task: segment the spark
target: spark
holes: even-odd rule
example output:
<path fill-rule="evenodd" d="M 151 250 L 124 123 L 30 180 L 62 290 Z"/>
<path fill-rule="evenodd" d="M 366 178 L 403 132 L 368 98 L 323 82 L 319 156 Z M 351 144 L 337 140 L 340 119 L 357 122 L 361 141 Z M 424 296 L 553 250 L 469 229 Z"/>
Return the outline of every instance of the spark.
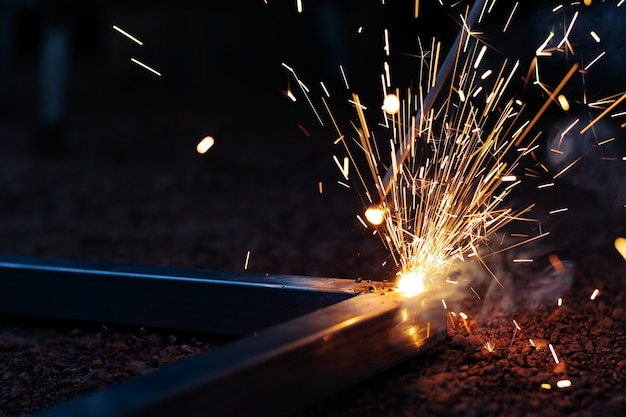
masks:
<path fill-rule="evenodd" d="M 483 45 L 474 63 L 474 64 L 473 68 L 476 69 L 479 67 L 482 60 L 487 49 L 487 45 Z"/>
<path fill-rule="evenodd" d="M 343 161 L 343 165 L 339 162 L 338 158 L 334 155 L 333 154 L 333 159 L 344 177 L 347 180 L 349 180 L 349 159 L 348 157 L 344 157 Z"/>
<path fill-rule="evenodd" d="M 298 13 L 302 13 L 303 11 L 303 5 L 302 0 L 296 0 L 296 8 Z"/>
<path fill-rule="evenodd" d="M 590 300 L 595 300 L 600 293 L 600 290 L 596 288 L 592 293 L 590 297 Z"/>
<path fill-rule="evenodd" d="M 470 290 L 474 293 L 478 300 L 482 300 L 482 298 L 480 296 L 473 287 L 470 287 Z"/>
<path fill-rule="evenodd" d="M 363 226 L 363 227 L 367 229 L 368 227 L 366 222 L 362 219 L 360 215 L 357 214 L 356 216 L 359 221 Z"/>
<path fill-rule="evenodd" d="M 298 101 L 297 100 L 295 96 L 291 91 L 292 90 L 288 90 L 286 93 L 287 97 L 293 101 L 294 102 Z"/>
<path fill-rule="evenodd" d="M 156 75 L 160 77 L 162 75 L 161 73 L 142 62 L 133 57 L 131 57 L 130 61 L 140 66 Z"/>
<path fill-rule="evenodd" d="M 552 387 L 551 386 L 549 383 L 541 383 L 540 387 L 545 390 L 551 390 Z"/>
<path fill-rule="evenodd" d="M 320 82 L 320 84 L 323 90 L 325 95 L 326 95 L 326 97 L 330 98 L 330 94 L 329 91 L 324 83 L 325 82 Z"/>
<path fill-rule="evenodd" d="M 517 331 L 521 331 L 522 330 L 521 328 L 516 321 L 517 320 L 513 320 L 513 323 L 515 327 L 514 330 L 512 338 L 509 346 L 509 350 L 510 350 L 514 341 Z"/>
<path fill-rule="evenodd" d="M 516 2 L 509 16 L 503 29 L 503 32 L 506 32 L 511 21 L 515 12 L 517 9 L 519 5 L 519 2 Z"/>
<path fill-rule="evenodd" d="M 368 221 L 373 225 L 379 225 L 383 223 L 385 217 L 385 213 L 384 210 L 379 207 L 369 207 L 365 212 L 365 216 Z"/>
<path fill-rule="evenodd" d="M 199 154 L 205 154 L 214 144 L 214 138 L 211 136 L 206 136 L 196 145 L 196 149 Z"/>
<path fill-rule="evenodd" d="M 559 257 L 556 254 L 552 253 L 548 256 L 548 259 L 554 269 L 557 273 L 561 273 L 565 271 L 565 268 Z"/>
<path fill-rule="evenodd" d="M 560 208 L 558 209 L 557 209 L 549 211 L 550 216 L 551 215 L 553 214 L 562 213 L 568 211 L 568 208 Z"/>
<path fill-rule="evenodd" d="M 383 32 L 384 32 L 384 46 L 383 50 L 385 51 L 385 55 L 388 56 L 390 55 L 390 47 L 389 36 L 389 32 L 387 28 L 385 28 Z"/>
<path fill-rule="evenodd" d="M 318 183 L 318 188 L 319 194 L 323 194 L 323 183 L 324 182 L 320 181 Z"/>
<path fill-rule="evenodd" d="M 394 114 L 398 113 L 398 112 L 400 108 L 400 102 L 398 96 L 394 94 L 389 94 L 385 96 L 385 97 L 382 108 L 386 113 L 391 115 Z"/>
<path fill-rule="evenodd" d="M 468 334 L 472 333 L 471 332 L 469 325 L 467 322 L 468 317 L 464 312 L 460 312 L 459 315 Z"/>
<path fill-rule="evenodd" d="M 552 344 L 550 344 L 548 345 L 554 360 L 556 364 L 559 364 L 559 360 L 557 356 L 556 352 Z"/>
<path fill-rule="evenodd" d="M 143 42 L 138 39 L 119 27 L 115 25 L 113 25 L 112 28 L 128 38 L 136 43 L 141 46 L 143 45 Z"/>
<path fill-rule="evenodd" d="M 250 250 L 248 250 L 246 256 L 244 266 L 244 270 L 247 270 L 248 268 L 250 258 L 250 254 L 251 254 Z"/>
<path fill-rule="evenodd" d="M 561 94 L 557 98 L 557 100 L 562 109 L 562 110 L 567 112 L 570 108 L 569 102 L 565 96 Z"/>
<path fill-rule="evenodd" d="M 592 30 L 590 33 L 590 36 L 598 43 L 602 42 L 601 41 L 600 37 L 598 35 L 595 31 Z"/>
<path fill-rule="evenodd" d="M 562 47 L 564 43 L 568 42 L 568 38 L 573 27 L 577 19 L 579 14 L 578 12 L 579 11 L 575 12 L 563 38 L 559 43 L 556 48 L 560 48 Z"/>
<path fill-rule="evenodd" d="M 606 52 L 604 51 L 601 53 L 588 64 L 584 67 L 584 71 L 586 71 L 594 64 L 600 59 L 605 56 Z"/>
<path fill-rule="evenodd" d="M 595 118 L 584 128 L 580 131 L 581 136 L 583 134 L 592 127 L 595 123 L 602 118 L 612 110 L 618 105 L 625 99 L 626 99 L 626 93 L 624 93 L 620 98 L 615 101 L 601 113 Z"/>
<path fill-rule="evenodd" d="M 572 384 L 571 380 L 567 379 L 563 379 L 556 382 L 557 387 L 562 389 L 564 388 L 568 388 L 572 386 Z"/>
<path fill-rule="evenodd" d="M 346 75 L 344 69 L 342 65 L 339 66 L 339 67 L 344 85 L 347 91 L 348 90 L 350 89 L 350 86 Z"/>

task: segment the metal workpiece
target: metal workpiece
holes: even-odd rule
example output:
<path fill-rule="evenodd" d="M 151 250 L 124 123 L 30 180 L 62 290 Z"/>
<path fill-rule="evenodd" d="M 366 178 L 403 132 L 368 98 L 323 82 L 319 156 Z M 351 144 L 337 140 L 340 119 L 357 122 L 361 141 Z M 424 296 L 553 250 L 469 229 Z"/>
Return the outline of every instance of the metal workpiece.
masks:
<path fill-rule="evenodd" d="M 212 271 L 196 269 L 128 265 L 2 255 L 0 259 L 0 314 L 87 321 L 109 324 L 118 324 L 228 335 L 244 336 L 372 290 L 367 282 L 344 279 Z"/>
<path fill-rule="evenodd" d="M 170 366 L 152 374 L 147 374 L 81 398 L 44 413 L 40 417 L 73 416 L 110 417 L 125 416 L 273 416 L 287 415 L 342 389 L 418 355 L 446 338 L 446 315 L 440 300 L 426 293 L 407 299 L 393 290 L 359 295 L 271 328 Z"/>

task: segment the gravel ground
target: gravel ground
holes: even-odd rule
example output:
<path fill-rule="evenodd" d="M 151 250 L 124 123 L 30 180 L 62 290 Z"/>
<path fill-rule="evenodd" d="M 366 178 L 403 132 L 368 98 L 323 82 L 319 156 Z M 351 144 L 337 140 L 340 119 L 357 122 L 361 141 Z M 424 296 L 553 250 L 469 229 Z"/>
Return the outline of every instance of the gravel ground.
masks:
<path fill-rule="evenodd" d="M 27 69 L 20 72 L 21 93 L 12 112 L 0 123 L 1 253 L 113 262 L 243 271 L 248 252 L 250 272 L 355 278 L 392 279 L 394 274 L 380 241 L 361 226 L 354 215 L 362 209 L 357 194 L 338 185 L 329 132 L 317 128 L 311 113 L 287 101 L 278 91 L 252 97 L 245 103 L 226 100 L 219 108 L 168 94 L 146 82 L 147 91 L 95 83 L 87 70 L 76 80 L 66 153 L 55 157 L 40 155 L 33 145 L 36 121 L 32 114 L 34 93 Z M 344 391 L 297 414 L 302 417 L 327 416 L 516 416 L 573 416 L 622 415 L 626 407 L 626 263 L 606 238 L 592 248 L 577 236 L 568 240 L 569 258 L 577 261 L 572 289 L 563 292 L 563 306 L 546 302 L 531 310 L 483 311 L 484 303 L 469 293 L 450 306 L 449 340 L 424 355 Z M 0 416 L 27 415 L 91 391 L 143 374 L 227 342 L 219 335 L 194 335 L 139 328 L 121 328 L 105 323 L 67 323 L 0 317 Z M 217 139 L 214 148 L 204 155 L 195 153 L 195 142 L 209 133 Z M 606 235 L 602 220 L 592 222 L 581 236 Z M 571 387 L 558 388 L 558 381 L 571 381 Z M 595 289 L 601 290 L 596 300 L 589 298 Z M 470 317 L 465 321 L 459 317 L 461 310 Z"/>

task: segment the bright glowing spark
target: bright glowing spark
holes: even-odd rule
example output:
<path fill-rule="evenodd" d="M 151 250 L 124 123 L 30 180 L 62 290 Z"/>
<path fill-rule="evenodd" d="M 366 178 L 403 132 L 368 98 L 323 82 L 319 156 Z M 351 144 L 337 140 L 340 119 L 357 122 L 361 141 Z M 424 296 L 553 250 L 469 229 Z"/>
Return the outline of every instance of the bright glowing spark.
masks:
<path fill-rule="evenodd" d="M 363 220 L 361 216 L 357 214 L 356 216 L 359 221 L 363 226 L 363 227 L 367 229 L 368 228 L 367 223 Z"/>
<path fill-rule="evenodd" d="M 550 215 L 564 212 L 568 211 L 568 208 L 559 208 L 561 209 L 556 209 L 549 212 Z"/>
<path fill-rule="evenodd" d="M 322 181 L 319 181 L 318 184 L 318 188 L 319 194 L 323 194 L 323 185 Z"/>
<path fill-rule="evenodd" d="M 379 225 L 383 223 L 385 216 L 384 210 L 379 207 L 369 207 L 365 212 L 365 216 L 369 223 L 373 225 Z"/>
<path fill-rule="evenodd" d="M 604 56 L 605 56 L 606 52 L 604 51 L 601 53 L 588 64 L 584 67 L 584 71 L 586 71 L 594 64 L 600 59 Z"/>
<path fill-rule="evenodd" d="M 541 383 L 540 387 L 545 390 L 551 390 L 552 387 L 551 386 L 549 383 Z"/>
<path fill-rule="evenodd" d="M 247 251 L 246 257 L 245 259 L 244 270 L 247 270 L 248 268 L 250 257 L 251 252 L 249 251 Z"/>
<path fill-rule="evenodd" d="M 557 97 L 557 100 L 562 109 L 567 112 L 570 108 L 570 105 L 567 99 L 564 95 L 563 96 L 562 94 Z"/>
<path fill-rule="evenodd" d="M 214 144 L 214 138 L 211 136 L 206 136 L 196 145 L 196 149 L 199 154 L 205 154 Z"/>
<path fill-rule="evenodd" d="M 330 98 L 330 94 L 326 86 L 323 82 L 320 82 L 320 84 L 323 90 L 325 95 L 326 95 L 326 97 Z"/>
<path fill-rule="evenodd" d="M 554 360 L 556 364 L 559 364 L 559 360 L 556 353 L 554 348 L 552 344 L 550 344 L 548 345 Z"/>
<path fill-rule="evenodd" d="M 561 297 L 560 296 L 557 300 L 557 306 L 560 307 L 563 305 L 563 298 Z"/>
<path fill-rule="evenodd" d="M 346 90 L 350 90 L 350 86 L 346 75 L 344 69 L 342 65 L 339 66 L 339 67 L 344 85 L 346 89 Z"/>
<path fill-rule="evenodd" d="M 390 49 L 389 36 L 389 32 L 387 28 L 385 28 L 384 31 L 384 47 L 385 55 L 388 56 L 390 55 Z"/>
<path fill-rule="evenodd" d="M 619 237 L 614 241 L 614 245 L 617 250 L 622 256 L 626 261 L 626 238 L 622 237 Z"/>
<path fill-rule="evenodd" d="M 509 16 L 503 29 L 503 32 L 506 32 L 513 16 L 519 5 L 519 2 L 516 2 Z"/>
<path fill-rule="evenodd" d="M 563 389 L 563 388 L 567 388 L 572 386 L 572 384 L 571 380 L 567 379 L 563 379 L 556 382 L 557 387 Z M 591 3 L 590 1 L 589 3 Z"/>
<path fill-rule="evenodd" d="M 340 163 L 338 158 L 334 155 L 333 154 L 333 159 L 344 177 L 347 180 L 349 180 L 349 159 L 348 157 L 344 157 L 343 161 L 343 165 Z"/>
<path fill-rule="evenodd" d="M 136 43 L 141 46 L 143 45 L 143 42 L 138 39 L 119 27 L 115 25 L 113 25 L 112 28 L 128 38 Z"/>
<path fill-rule="evenodd" d="M 400 107 L 400 101 L 398 97 L 394 94 L 387 94 L 384 99 L 382 108 L 386 113 L 391 115 L 395 114 L 399 111 Z"/>
<path fill-rule="evenodd" d="M 602 42 L 601 41 L 600 37 L 598 35 L 595 31 L 591 31 L 590 34 L 593 39 L 598 43 Z"/>
<path fill-rule="evenodd" d="M 579 15 L 579 11 L 575 12 L 563 38 L 557 46 L 557 48 L 561 48 L 567 41 L 568 43 L 568 38 L 573 27 Z"/>
<path fill-rule="evenodd" d="M 397 288 L 400 293 L 406 297 L 412 297 L 420 293 L 424 290 L 424 281 L 425 277 L 422 271 L 417 270 L 400 273 L 400 277 L 397 283 Z M 445 307 L 445 302 L 443 301 Z"/>
<path fill-rule="evenodd" d="M 293 101 L 294 102 L 298 101 L 297 100 L 295 96 L 291 91 L 292 90 L 288 90 L 286 93 L 287 97 Z"/>
<path fill-rule="evenodd" d="M 303 12 L 303 5 L 302 0 L 296 0 L 296 6 L 298 14 Z"/>
<path fill-rule="evenodd" d="M 482 60 L 487 49 L 487 45 L 483 45 L 474 63 L 474 64 L 473 68 L 476 69 L 479 67 Z"/>
<path fill-rule="evenodd" d="M 162 75 L 161 73 L 142 62 L 133 57 L 131 57 L 130 61 L 140 66 L 156 75 L 160 77 Z"/>
<path fill-rule="evenodd" d="M 590 300 L 595 300 L 600 293 L 600 290 L 596 288 L 592 293 L 590 297 Z"/>

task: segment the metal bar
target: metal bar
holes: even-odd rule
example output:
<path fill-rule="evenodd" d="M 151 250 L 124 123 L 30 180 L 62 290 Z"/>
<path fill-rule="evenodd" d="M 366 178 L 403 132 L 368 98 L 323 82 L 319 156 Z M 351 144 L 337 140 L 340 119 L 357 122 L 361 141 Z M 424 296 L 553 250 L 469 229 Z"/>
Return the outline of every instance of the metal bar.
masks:
<path fill-rule="evenodd" d="M 396 291 L 360 295 L 266 330 L 217 349 L 178 363 L 152 374 L 144 375 L 45 412 L 40 417 L 64 417 L 87 416 L 96 417 L 227 416 L 279 416 L 288 414 L 339 390 L 418 355 L 446 337 L 446 315 L 441 303 L 427 294 L 404 300 Z"/>
<path fill-rule="evenodd" d="M 20 315 L 113 323 L 229 335 L 246 335 L 350 298 L 367 289 L 367 284 L 348 279 L 316 278 L 296 276 L 231 273 L 193 269 L 153 267 L 9 256 L 0 256 L 0 314 Z"/>

